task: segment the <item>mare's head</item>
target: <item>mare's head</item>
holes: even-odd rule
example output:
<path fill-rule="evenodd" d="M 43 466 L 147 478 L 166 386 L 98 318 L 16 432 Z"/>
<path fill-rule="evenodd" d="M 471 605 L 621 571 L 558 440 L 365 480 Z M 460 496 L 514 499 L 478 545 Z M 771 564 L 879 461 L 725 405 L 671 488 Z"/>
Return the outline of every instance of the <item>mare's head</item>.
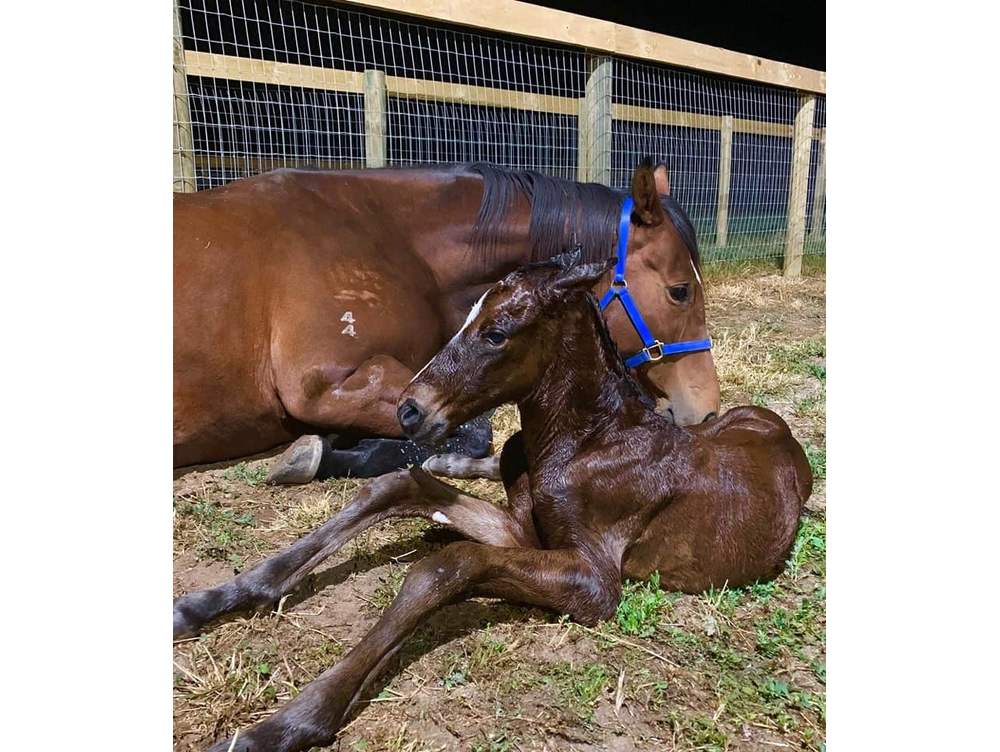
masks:
<path fill-rule="evenodd" d="M 653 169 L 647 161 L 638 167 L 632 175 L 631 192 L 634 204 L 627 255 L 626 276 L 629 291 L 653 335 L 663 342 L 669 343 L 708 338 L 704 294 L 693 237 L 686 242 L 667 211 L 670 189 L 667 169 L 662 164 Z M 634 371 L 637 378 L 658 401 L 658 411 L 684 425 L 702 422 L 718 413 L 720 398 L 719 385 L 711 350 L 665 357 L 658 361 L 641 365 Z M 621 351 L 626 354 L 639 352 L 642 342 L 619 303 L 614 300 L 604 312 L 611 334 Z M 611 277 L 610 271 L 593 290 L 599 297 L 608 288 Z"/>
<path fill-rule="evenodd" d="M 625 368 L 603 326 L 579 326 L 583 318 L 597 319 L 596 300 L 589 294 L 596 282 L 606 275 L 614 260 L 578 265 L 575 258 L 569 255 L 516 270 L 487 291 L 473 308 L 463 327 L 414 379 L 401 396 L 397 413 L 401 425 L 408 436 L 418 441 L 433 442 L 442 439 L 461 424 L 491 408 L 506 402 L 521 402 L 545 382 L 545 375 L 555 359 L 567 360 L 598 380 L 600 368 L 611 368 L 624 378 Z M 588 346 L 581 338 L 589 336 L 594 341 Z M 603 356 L 605 363 L 594 362 Z"/>

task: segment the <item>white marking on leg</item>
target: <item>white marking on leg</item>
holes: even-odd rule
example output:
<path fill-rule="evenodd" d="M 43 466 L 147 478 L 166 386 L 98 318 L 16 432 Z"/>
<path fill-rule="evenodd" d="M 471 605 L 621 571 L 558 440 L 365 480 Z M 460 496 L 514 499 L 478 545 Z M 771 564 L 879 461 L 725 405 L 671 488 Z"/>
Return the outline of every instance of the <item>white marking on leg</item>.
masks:
<path fill-rule="evenodd" d="M 441 524 L 451 524 L 450 519 L 446 515 L 439 511 L 435 511 L 432 515 L 432 520 Z"/>

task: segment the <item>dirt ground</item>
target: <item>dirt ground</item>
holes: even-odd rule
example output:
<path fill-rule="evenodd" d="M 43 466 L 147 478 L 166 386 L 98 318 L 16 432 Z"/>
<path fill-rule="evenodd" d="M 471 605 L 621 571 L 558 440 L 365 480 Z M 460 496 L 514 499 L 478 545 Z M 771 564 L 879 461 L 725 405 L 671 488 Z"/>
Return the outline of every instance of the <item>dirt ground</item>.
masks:
<path fill-rule="evenodd" d="M 408 641 L 368 702 L 359 705 L 331 749 L 354 752 L 456 750 L 503 752 L 514 750 L 722 750 L 825 749 L 825 275 L 820 262 L 810 258 L 803 278 L 787 281 L 770 267 L 710 267 L 706 274 L 708 313 L 725 408 L 746 403 L 765 405 L 782 414 L 805 447 L 817 479 L 786 573 L 773 582 L 691 596 L 663 592 L 654 583 L 629 583 L 616 618 L 589 630 L 554 614 L 487 600 L 470 601 L 441 610 Z M 451 536 L 422 521 L 404 521 L 376 527 L 343 548 L 275 612 L 233 619 L 174 647 L 174 743 L 177 751 L 197 750 L 274 712 L 361 638 L 394 596 L 410 563 L 448 542 Z M 220 582 L 291 542 L 341 508 L 361 484 L 356 481 L 328 481 L 295 488 L 271 488 L 262 484 L 267 458 L 181 473 L 174 483 L 174 595 Z M 495 417 L 497 447 L 516 427 L 516 410 L 505 406 Z M 502 504 L 502 486 L 488 481 L 457 482 L 473 493 Z"/>

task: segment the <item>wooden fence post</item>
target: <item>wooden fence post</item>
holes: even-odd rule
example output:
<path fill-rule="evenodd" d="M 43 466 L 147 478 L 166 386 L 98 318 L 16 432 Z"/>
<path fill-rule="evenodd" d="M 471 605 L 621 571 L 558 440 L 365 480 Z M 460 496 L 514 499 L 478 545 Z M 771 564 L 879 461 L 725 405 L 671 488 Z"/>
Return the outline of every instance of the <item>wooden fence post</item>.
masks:
<path fill-rule="evenodd" d="M 787 219 L 787 229 L 784 256 L 784 276 L 790 277 L 800 276 L 805 235 L 806 205 L 810 157 L 816 99 L 814 94 L 800 94 L 799 105 L 793 128 L 793 139 Z"/>
<path fill-rule="evenodd" d="M 185 59 L 178 4 L 174 1 L 173 26 L 173 188 L 174 192 L 193 192 L 197 190 L 194 155 L 192 128 L 189 104 Z"/>
<path fill-rule="evenodd" d="M 600 57 L 590 59 L 589 64 L 589 75 L 586 84 L 586 93 L 584 102 L 587 146 L 586 154 L 587 176 L 588 181 L 611 185 L 612 129 L 612 59 Z"/>
<path fill-rule="evenodd" d="M 818 140 L 818 158 L 812 212 L 812 223 L 809 237 L 816 238 L 822 237 L 823 225 L 823 213 L 825 206 L 825 130 Z"/>
<path fill-rule="evenodd" d="M 387 93 L 385 72 L 378 70 L 365 70 L 363 80 L 365 120 L 366 167 L 384 167 L 386 163 L 387 148 L 386 137 L 386 101 Z"/>
<path fill-rule="evenodd" d="M 726 246 L 728 241 L 728 216 L 731 175 L 732 146 L 733 138 L 733 117 L 727 115 L 723 119 L 720 136 L 719 173 L 717 207 L 716 244 L 719 248 Z"/>
<path fill-rule="evenodd" d="M 578 150 L 577 181 L 582 182 L 589 182 L 589 151 L 588 149 L 589 137 L 587 126 L 588 117 L 587 112 L 587 102 L 586 98 L 579 99 L 578 120 Z"/>

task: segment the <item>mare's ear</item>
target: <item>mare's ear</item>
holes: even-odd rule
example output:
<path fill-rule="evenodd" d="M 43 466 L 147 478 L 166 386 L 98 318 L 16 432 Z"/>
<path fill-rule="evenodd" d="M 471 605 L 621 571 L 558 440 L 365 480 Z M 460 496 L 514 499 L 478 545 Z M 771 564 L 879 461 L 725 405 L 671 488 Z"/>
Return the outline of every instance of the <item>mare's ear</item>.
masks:
<path fill-rule="evenodd" d="M 665 163 L 661 162 L 655 167 L 653 174 L 657 192 L 662 195 L 670 195 L 670 185 L 668 169 Z"/>
<path fill-rule="evenodd" d="M 634 203 L 634 213 L 643 225 L 656 226 L 663 222 L 666 217 L 662 206 L 659 200 L 659 193 L 650 158 L 646 157 L 633 173 L 631 184 L 631 193 Z"/>
<path fill-rule="evenodd" d="M 550 288 L 556 290 L 567 290 L 581 288 L 590 289 L 597 283 L 606 272 L 616 264 L 617 258 L 611 258 L 606 260 L 593 263 L 577 265 L 562 272 L 555 277 L 550 284 Z"/>

